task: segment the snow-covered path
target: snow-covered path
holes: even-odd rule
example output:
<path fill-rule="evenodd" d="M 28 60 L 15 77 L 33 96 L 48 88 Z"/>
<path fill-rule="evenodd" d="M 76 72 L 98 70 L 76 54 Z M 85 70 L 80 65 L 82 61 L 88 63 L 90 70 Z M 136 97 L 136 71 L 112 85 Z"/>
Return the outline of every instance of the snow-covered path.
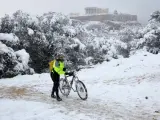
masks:
<path fill-rule="evenodd" d="M 88 90 L 89 98 L 85 101 L 81 100 L 76 93 L 72 92 L 68 98 L 62 96 L 63 102 L 58 102 L 54 99 L 50 99 L 50 94 L 52 87 L 52 83 L 49 74 L 40 74 L 20 76 L 10 79 L 0 79 L 0 120 L 54 120 L 52 119 L 61 120 L 160 120 L 160 67 L 160 63 L 158 60 L 160 57 L 160 55 L 152 55 L 148 53 L 140 53 L 128 59 L 122 59 L 99 65 L 95 66 L 91 69 L 85 69 L 78 73 L 78 75 L 82 81 L 86 84 Z"/>
<path fill-rule="evenodd" d="M 148 82 L 148 87 L 146 83 L 143 84 L 138 87 L 133 86 L 135 85 L 115 85 L 109 86 L 111 85 L 106 85 L 107 89 L 102 88 L 105 90 L 95 93 L 96 94 L 89 92 L 89 97 L 87 101 L 83 101 L 79 99 L 77 95 L 72 92 L 70 96 L 67 98 L 63 97 L 63 102 L 57 102 L 56 100 L 52 99 L 49 97 L 50 93 L 49 89 L 45 91 L 41 90 L 40 91 L 41 85 L 25 86 L 26 85 L 18 86 L 12 86 L 8 87 L 6 86 L 2 86 L 0 87 L 2 102 L 0 102 L 1 103 L 3 107 L 1 108 L 4 108 L 8 106 L 8 102 L 10 103 L 9 108 L 7 111 L 11 108 L 15 111 L 11 111 L 13 116 L 19 113 L 20 109 L 17 110 L 17 106 L 21 106 L 21 109 L 27 109 L 25 104 L 29 104 L 27 106 L 33 106 L 34 109 L 39 106 L 34 105 L 32 105 L 34 101 L 35 102 L 39 102 L 40 106 L 42 106 L 42 107 L 47 105 L 48 107 L 44 109 L 41 113 L 53 110 L 55 114 L 54 110 L 60 109 L 58 113 L 59 114 L 60 113 L 66 116 L 71 116 L 67 119 L 81 119 L 88 120 L 92 119 L 99 120 L 103 119 L 106 120 L 120 119 L 120 118 L 125 120 L 129 119 L 134 120 L 140 120 L 144 119 L 151 120 L 154 118 L 160 118 L 159 114 L 154 112 L 160 109 L 158 109 L 160 106 L 159 99 L 156 101 L 152 101 L 154 97 L 158 96 L 156 97 L 158 98 L 159 91 L 160 89 L 158 88 L 160 84 L 155 85 L 153 81 L 153 84 L 149 83 Z M 149 88 L 151 93 L 146 94 L 147 95 L 149 95 L 147 100 L 145 95 L 145 93 L 142 98 L 138 98 L 138 96 L 133 96 L 135 91 L 137 91 L 137 88 L 145 89 L 147 91 Z M 96 85 L 92 85 L 93 88 L 90 87 L 88 89 L 89 91 L 93 89 L 94 88 L 98 88 L 101 87 Z M 37 119 L 41 119 L 41 117 L 36 115 L 35 116 L 33 115 L 30 119 L 32 118 Z M 24 103 L 24 108 L 22 107 L 23 105 L 18 105 L 23 103 L 19 102 L 21 100 L 25 100 Z M 23 111 L 28 113 L 25 114 L 29 114 L 28 111 L 31 113 L 32 109 L 33 108 L 30 108 L 31 110 Z M 1 116 L 1 120 L 6 120 L 6 117 Z M 15 101 L 13 102 L 14 101 L 3 100 L 7 98 Z M 4 109 L 0 110 L 5 116 L 8 116 L 4 114 Z M 128 94 L 126 94 L 126 90 L 128 90 Z M 50 119 L 46 115 L 46 119 Z M 22 117 L 18 118 L 15 118 L 20 120 L 21 118 Z M 46 84 L 47 89 L 48 87 L 47 86 L 51 86 Z M 139 91 L 143 93 L 143 90 Z M 15 104 L 17 105 L 15 106 L 11 106 Z M 153 97 L 153 93 L 155 93 L 155 94 Z M 57 115 L 56 113 L 53 117 Z M 152 87 L 152 84 L 155 86 Z M 139 94 L 141 93 L 136 93 Z M 58 118 L 61 119 L 63 118 Z"/>

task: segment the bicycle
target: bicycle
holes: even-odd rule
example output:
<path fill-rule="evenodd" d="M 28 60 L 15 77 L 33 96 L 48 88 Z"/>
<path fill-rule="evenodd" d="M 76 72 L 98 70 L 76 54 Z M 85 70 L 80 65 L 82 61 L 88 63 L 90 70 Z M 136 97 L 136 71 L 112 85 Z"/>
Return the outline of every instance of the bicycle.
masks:
<path fill-rule="evenodd" d="M 67 97 L 69 96 L 71 89 L 75 92 L 77 92 L 78 96 L 83 100 L 86 100 L 88 97 L 87 89 L 85 85 L 82 81 L 80 81 L 75 72 L 75 70 L 73 73 L 71 83 L 68 79 L 68 77 L 71 77 L 66 75 L 65 74 L 65 78 L 61 78 L 60 80 L 60 84 L 59 88 L 62 94 Z M 75 83 L 75 90 L 73 87 L 73 83 Z M 84 96 L 81 95 L 81 93 L 84 93 Z"/>

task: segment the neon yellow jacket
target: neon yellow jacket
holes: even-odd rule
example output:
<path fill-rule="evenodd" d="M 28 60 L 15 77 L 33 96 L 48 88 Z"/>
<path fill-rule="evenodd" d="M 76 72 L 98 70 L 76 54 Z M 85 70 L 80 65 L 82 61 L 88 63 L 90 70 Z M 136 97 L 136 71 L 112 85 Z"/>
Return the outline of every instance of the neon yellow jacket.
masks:
<path fill-rule="evenodd" d="M 53 72 L 56 71 L 59 75 L 65 74 L 65 72 L 63 71 L 63 68 L 64 68 L 64 62 L 58 61 L 57 60 L 54 60 L 54 63 L 53 63 L 53 70 L 52 70 Z M 54 70 L 54 71 L 53 70 Z"/>

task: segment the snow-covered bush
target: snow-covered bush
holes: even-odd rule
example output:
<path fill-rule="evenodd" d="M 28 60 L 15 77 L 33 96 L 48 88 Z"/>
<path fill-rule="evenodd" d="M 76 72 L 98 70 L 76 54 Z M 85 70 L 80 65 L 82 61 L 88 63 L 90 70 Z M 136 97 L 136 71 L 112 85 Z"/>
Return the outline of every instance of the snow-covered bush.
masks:
<path fill-rule="evenodd" d="M 15 76 L 19 74 L 30 74 L 34 73 L 34 70 L 28 66 L 29 59 L 29 55 L 24 49 L 20 51 L 15 52 L 12 48 L 8 47 L 4 44 L 1 41 L 0 44 L 0 78 L 5 77 L 11 77 Z"/>
<path fill-rule="evenodd" d="M 11 16 L 6 15 L 0 22 L 0 40 L 2 44 L 7 46 L 8 49 L 12 49 L 11 52 L 14 57 L 13 61 L 8 62 L 15 64 L 12 66 L 8 66 L 8 69 L 11 68 L 13 73 L 16 75 L 19 73 L 22 74 L 26 74 L 30 69 L 26 67 L 29 64 L 37 73 L 41 73 L 45 71 L 48 67 L 48 62 L 54 58 L 56 54 L 60 52 L 64 54 L 67 61 L 67 66 L 70 68 L 74 68 L 79 65 L 94 64 L 101 63 L 104 61 L 109 61 L 112 59 L 118 59 L 119 55 L 123 55 L 124 57 L 128 57 L 131 49 L 130 45 L 132 40 L 132 31 L 128 31 L 129 28 L 125 30 L 123 27 L 129 25 L 127 24 L 117 22 L 109 21 L 103 23 L 99 22 L 81 22 L 77 20 L 72 20 L 68 17 L 63 15 L 59 13 L 49 12 L 44 14 L 40 16 L 32 16 L 28 14 L 21 11 L 17 11 Z M 5 66 L 5 71 L 7 68 L 7 63 L 1 62 L 0 66 L 1 68 Z M 24 52 L 25 58 L 21 56 Z M 29 58 L 29 62 L 24 60 Z M 3 71 L 3 76 L 8 76 L 4 73 Z M 135 26 L 134 22 L 131 26 Z M 23 72 L 24 68 L 26 71 L 25 73 Z M 18 70 L 15 68 L 20 68 Z M 3 58 L 4 61 L 4 55 Z"/>
<path fill-rule="evenodd" d="M 160 11 L 156 11 L 152 13 L 151 16 L 151 20 L 155 20 L 159 22 L 160 22 Z"/>
<path fill-rule="evenodd" d="M 107 35 L 108 31 L 109 31 L 109 27 L 104 23 L 100 22 L 96 21 L 98 22 L 94 21 L 89 21 L 91 22 L 85 22 L 85 24 L 84 25 L 87 30 L 92 32 L 92 34 L 97 35 L 95 36 L 99 37 Z"/>
<path fill-rule="evenodd" d="M 122 47 L 122 45 L 118 45 L 117 48 L 118 53 L 124 57 L 129 57 L 131 49 L 134 47 L 132 42 L 134 41 L 135 36 L 136 36 L 132 30 L 128 28 L 123 28 L 125 29 L 120 30 L 118 34 L 120 41 L 122 41 L 125 45 L 125 47 Z"/>
<path fill-rule="evenodd" d="M 0 33 L 11 33 L 13 31 L 14 27 L 13 21 L 12 21 L 10 16 L 9 15 L 5 15 L 2 19 L 1 17 L 0 27 L 1 25 L 0 29 Z"/>
<path fill-rule="evenodd" d="M 141 30 L 139 32 L 139 40 L 137 44 L 138 49 L 139 48 L 143 48 L 144 46 L 147 50 L 148 51 L 152 53 L 157 54 L 160 50 L 160 19 L 159 21 L 160 16 L 160 12 L 158 11 L 154 12 L 151 16 L 151 18 L 149 22 L 146 27 L 145 27 Z"/>
<path fill-rule="evenodd" d="M 121 28 L 121 26 L 122 22 L 109 21 L 105 21 L 105 23 L 108 27 L 108 30 L 120 30 Z"/>

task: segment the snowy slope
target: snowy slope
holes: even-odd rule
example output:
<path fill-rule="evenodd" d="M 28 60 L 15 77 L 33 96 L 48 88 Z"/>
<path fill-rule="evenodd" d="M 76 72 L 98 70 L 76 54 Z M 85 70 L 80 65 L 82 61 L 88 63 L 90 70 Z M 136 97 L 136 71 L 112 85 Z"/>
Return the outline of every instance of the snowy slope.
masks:
<path fill-rule="evenodd" d="M 79 99 L 77 94 L 72 92 L 68 98 L 61 95 L 63 102 L 58 102 L 55 100 L 50 98 L 50 94 L 52 87 L 52 83 L 49 74 L 40 74 L 20 76 L 10 79 L 0 79 L 0 106 L 1 104 L 0 113 L 0 120 L 54 120 L 52 119 L 59 120 L 160 120 L 160 66 L 160 54 L 155 55 L 141 51 L 127 59 L 122 58 L 117 60 L 113 60 L 110 62 L 105 62 L 101 64 L 97 65 L 92 68 L 83 70 L 78 73 L 79 78 L 86 84 L 88 90 L 89 96 L 88 101 L 83 101 Z"/>

